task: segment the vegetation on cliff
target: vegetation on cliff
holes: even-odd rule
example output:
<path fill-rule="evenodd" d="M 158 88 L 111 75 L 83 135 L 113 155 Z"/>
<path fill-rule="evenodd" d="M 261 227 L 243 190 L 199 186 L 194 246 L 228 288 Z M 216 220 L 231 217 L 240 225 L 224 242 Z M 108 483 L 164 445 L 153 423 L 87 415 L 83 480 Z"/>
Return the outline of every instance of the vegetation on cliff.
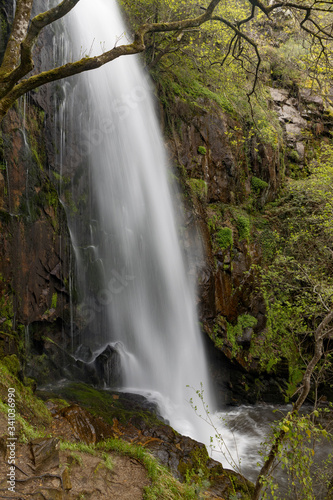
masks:
<path fill-rule="evenodd" d="M 279 2 L 241 1 L 231 7 L 226 6 L 219 0 L 212 0 L 200 10 L 196 1 L 186 2 L 139 2 L 135 8 L 130 6 L 129 11 L 134 21 L 135 31 L 132 43 L 116 46 L 95 57 L 84 57 L 77 61 L 33 75 L 29 74 L 34 69 L 33 48 L 42 30 L 68 14 L 77 5 L 80 0 L 64 0 L 49 10 L 39 14 L 31 19 L 33 0 L 26 1 L 17 0 L 15 14 L 0 70 L 1 89 L 0 94 L 0 116 L 3 117 L 18 98 L 28 92 L 44 84 L 97 68 L 121 56 L 139 53 L 145 51 L 151 59 L 151 64 L 155 65 L 167 54 L 179 52 L 183 55 L 193 57 L 193 46 L 196 50 L 195 64 L 210 77 L 216 66 L 232 68 L 227 80 L 237 78 L 238 73 L 242 74 L 240 83 L 247 89 L 246 94 L 249 98 L 255 92 L 262 60 L 260 37 L 267 37 L 268 32 L 261 33 L 258 24 L 263 20 L 270 20 L 275 16 L 285 16 L 288 20 L 283 27 L 287 33 L 296 29 L 307 47 L 307 67 L 310 74 L 314 72 L 318 83 L 320 72 L 331 72 L 329 57 L 332 34 L 329 28 L 332 12 L 330 4 L 326 2 Z M 195 80 L 193 87 L 199 83 Z M 149 20 L 154 17 L 154 23 Z"/>
<path fill-rule="evenodd" d="M 286 399 L 295 401 L 295 394 L 310 395 L 312 402 L 328 407 L 327 400 L 332 400 L 332 334 L 330 326 L 333 288 L 332 277 L 332 194 L 333 166 L 332 137 L 324 122 L 332 123 L 331 83 L 332 5 L 328 2 L 273 2 L 241 1 L 232 6 L 216 1 L 210 3 L 211 10 L 200 11 L 197 2 L 122 2 L 136 34 L 133 44 L 116 47 L 97 58 L 87 58 L 43 74 L 32 75 L 31 50 L 41 29 L 66 13 L 78 2 L 65 0 L 56 8 L 35 18 L 28 27 L 32 2 L 18 1 L 17 17 L 0 72 L 3 84 L 0 111 L 4 114 L 20 95 L 47 82 L 96 67 L 120 56 L 145 50 L 145 61 L 157 87 L 165 126 L 178 167 L 179 181 L 188 197 L 185 203 L 200 208 L 209 237 L 215 291 L 220 287 L 224 292 L 214 297 L 214 313 L 203 321 L 205 329 L 219 349 L 247 370 L 257 374 L 277 373 L 287 366 L 287 383 L 282 392 Z M 33 386 L 21 373 L 16 353 L 24 363 L 23 325 L 17 324 L 15 306 L 23 299 L 7 278 L 1 280 L 1 335 L 3 346 L 0 384 L 2 400 L 9 384 L 17 389 L 21 441 L 40 437 L 40 426 L 48 425 L 51 417 L 48 411 L 21 382 Z M 291 477 L 291 491 L 301 498 L 313 498 L 315 486 L 309 480 L 314 437 L 322 439 L 326 432 L 318 424 L 317 407 L 309 418 L 297 416 L 300 403 L 276 428 L 269 444 L 265 464 L 253 498 L 258 498 L 264 485 L 277 497 L 279 493 L 269 475 L 273 459 L 282 460 Z M 46 152 L 38 140 L 38 130 L 44 123 L 43 111 L 34 110 L 27 116 L 31 157 L 38 182 L 22 195 L 17 212 L 3 209 L 8 198 L 6 160 L 1 158 L 1 227 L 9 233 L 10 221 L 18 216 L 28 223 L 37 222 L 44 214 L 56 234 L 59 228 L 57 194 L 45 171 Z M 195 484 L 189 487 L 178 484 L 146 453 L 118 440 L 91 447 L 89 453 L 106 453 L 117 448 L 145 465 L 154 484 L 146 492 L 146 498 L 195 498 L 205 485 L 200 464 L 186 472 Z M 320 100 L 307 101 L 308 120 L 301 133 L 289 142 L 291 126 L 296 126 L 290 113 L 305 107 L 301 93 L 304 89 Z M 60 302 L 56 291 L 48 286 L 43 321 L 56 318 Z M 283 102 L 285 115 L 278 116 L 271 88 L 281 89 L 288 94 Z M 37 430 L 28 425 L 33 414 L 40 425 Z M 25 32 L 17 39 L 21 20 L 25 22 Z M 73 453 L 87 453 L 77 445 L 72 445 Z M 186 137 L 186 130 L 192 127 L 194 139 Z M 110 459 L 101 455 L 101 469 Z M 228 297 L 229 304 L 222 303 L 222 294 Z M 185 150 L 185 140 L 194 142 Z M 24 233 L 23 225 L 18 227 L 18 234 Z M 2 402 L 1 409 L 6 414 L 7 407 Z M 329 484 L 330 476 L 322 479 Z"/>

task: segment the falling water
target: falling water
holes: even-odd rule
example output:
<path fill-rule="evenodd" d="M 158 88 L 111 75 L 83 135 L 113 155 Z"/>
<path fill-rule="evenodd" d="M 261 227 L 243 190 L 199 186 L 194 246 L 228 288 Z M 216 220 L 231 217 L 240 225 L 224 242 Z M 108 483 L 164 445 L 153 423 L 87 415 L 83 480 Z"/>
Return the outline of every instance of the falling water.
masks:
<path fill-rule="evenodd" d="M 123 384 L 125 389 L 157 395 L 165 416 L 175 428 L 198 439 L 205 440 L 191 423 L 196 417 L 188 402 L 193 393 L 187 386 L 199 389 L 203 384 L 206 403 L 212 404 L 205 355 L 194 304 L 194 299 L 178 239 L 175 215 L 168 184 L 168 164 L 149 84 L 137 56 L 124 56 L 99 69 L 81 75 L 73 93 L 71 127 L 81 127 L 80 136 L 82 141 L 78 162 L 89 161 L 91 171 L 94 220 L 90 221 L 90 242 L 83 248 L 77 245 L 77 258 L 83 250 L 96 265 L 94 277 L 99 283 L 94 299 L 95 305 L 89 318 L 92 330 L 98 331 L 98 311 L 106 309 L 106 317 L 99 338 L 91 339 L 91 346 L 99 346 L 99 352 L 108 344 L 117 345 L 121 354 L 123 370 Z M 73 38 L 73 56 L 93 55 L 113 47 L 117 43 L 127 43 L 126 30 L 115 2 L 104 0 L 82 0 L 69 16 L 69 31 Z M 82 99 L 85 93 L 90 113 L 85 113 Z M 83 286 L 88 294 L 93 286 L 85 279 Z"/>

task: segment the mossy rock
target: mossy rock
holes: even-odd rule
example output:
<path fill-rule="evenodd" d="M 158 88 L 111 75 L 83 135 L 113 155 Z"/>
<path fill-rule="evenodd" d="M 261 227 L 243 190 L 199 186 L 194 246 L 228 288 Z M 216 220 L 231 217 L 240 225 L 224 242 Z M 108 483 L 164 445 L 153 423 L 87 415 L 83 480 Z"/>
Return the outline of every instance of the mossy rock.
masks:
<path fill-rule="evenodd" d="M 19 415 L 28 422 L 33 422 L 34 425 L 47 426 L 51 420 L 51 415 L 44 402 L 38 399 L 31 388 L 26 386 L 18 379 L 17 375 L 20 370 L 20 365 L 16 355 L 11 355 L 0 360 L 0 398 L 2 402 L 6 402 L 8 395 L 8 388 L 11 388 L 15 389 L 15 396 L 16 410 Z M 3 407 L 1 411 L 6 411 Z M 16 370 L 16 374 L 12 372 Z"/>
<path fill-rule="evenodd" d="M 162 425 L 162 422 L 158 418 L 152 404 L 149 404 L 143 396 L 132 394 L 119 393 L 98 389 L 83 383 L 70 383 L 50 393 L 42 391 L 38 393 L 42 399 L 61 398 L 66 401 L 78 403 L 82 407 L 87 409 L 93 416 L 100 416 L 108 423 L 112 425 L 114 417 L 122 424 L 128 423 L 130 419 L 141 417 L 147 425 Z"/>
<path fill-rule="evenodd" d="M 229 495 L 237 491 L 237 497 L 243 500 L 251 500 L 254 492 L 255 487 L 253 483 L 252 483 L 246 479 L 241 475 L 233 471 L 229 470 L 224 470 L 224 474 L 228 477 L 231 483 L 231 488 L 230 486 Z"/>
<path fill-rule="evenodd" d="M 207 196 L 207 190 L 208 192 L 207 184 L 204 180 L 192 178 L 188 180 L 191 190 L 196 196 L 202 200 L 205 200 Z"/>
<path fill-rule="evenodd" d="M 12 374 L 17 377 L 19 372 L 20 372 L 21 368 L 20 362 L 18 358 L 15 354 L 12 354 L 12 355 L 4 357 L 2 360 L 2 364 L 7 367 L 8 371 Z"/>
<path fill-rule="evenodd" d="M 212 481 L 214 477 L 216 477 L 223 472 L 223 468 L 221 464 L 211 459 L 208 454 L 207 450 L 205 446 L 199 443 L 198 442 L 185 459 L 180 460 L 178 467 L 178 470 L 184 479 L 191 480 L 196 480 L 196 479 Z"/>

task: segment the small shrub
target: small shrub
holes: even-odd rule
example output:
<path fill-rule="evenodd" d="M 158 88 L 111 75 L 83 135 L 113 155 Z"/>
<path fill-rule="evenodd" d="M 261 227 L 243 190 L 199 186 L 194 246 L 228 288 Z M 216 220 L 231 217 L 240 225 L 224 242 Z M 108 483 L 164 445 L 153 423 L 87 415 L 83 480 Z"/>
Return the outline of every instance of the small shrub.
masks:
<path fill-rule="evenodd" d="M 242 215 L 238 217 L 237 222 L 237 227 L 239 235 L 239 239 L 241 240 L 246 239 L 248 240 L 250 236 L 250 221 L 248 217 Z"/>
<path fill-rule="evenodd" d="M 268 187 L 268 183 L 257 177 L 253 176 L 251 179 L 251 187 L 254 192 L 258 194 L 266 188 Z"/>
<path fill-rule="evenodd" d="M 232 246 L 233 244 L 233 238 L 232 231 L 229 227 L 225 227 L 218 230 L 216 237 L 216 241 L 220 248 L 225 249 Z"/>
<path fill-rule="evenodd" d="M 295 150 L 293 149 L 288 152 L 288 157 L 292 162 L 297 163 L 299 162 L 300 158 L 299 153 Z"/>
<path fill-rule="evenodd" d="M 263 253 L 264 259 L 269 261 L 273 258 L 275 253 L 277 249 L 277 245 L 279 240 L 279 235 L 277 231 L 273 231 L 268 228 L 265 228 L 261 234 L 260 237 L 260 243 Z"/>

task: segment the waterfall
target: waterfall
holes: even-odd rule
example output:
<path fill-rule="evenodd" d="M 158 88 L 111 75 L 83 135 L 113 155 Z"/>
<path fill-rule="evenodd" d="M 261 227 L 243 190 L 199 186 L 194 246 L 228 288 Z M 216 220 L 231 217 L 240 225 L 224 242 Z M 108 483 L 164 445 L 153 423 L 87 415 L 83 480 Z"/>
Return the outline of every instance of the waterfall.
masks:
<path fill-rule="evenodd" d="M 169 167 L 148 78 L 142 69 L 139 56 L 124 56 L 96 70 L 82 74 L 76 79 L 71 98 L 67 99 L 68 117 L 61 120 L 67 128 L 65 136 L 70 136 L 74 127 L 79 138 L 74 163 L 89 162 L 92 214 L 89 221 L 90 241 L 83 245 L 75 242 L 80 240 L 75 222 L 70 225 L 78 262 L 87 253 L 95 271 L 88 276 L 83 275 L 83 264 L 78 263 L 81 288 L 86 298 L 86 318 L 89 322 L 90 339 L 84 339 L 99 353 L 109 344 L 119 351 L 123 372 L 123 387 L 127 390 L 148 393 L 159 400 L 164 415 L 176 429 L 198 439 L 204 440 L 191 421 L 198 419 L 187 401 L 195 394 L 187 386 L 199 389 L 203 385 L 206 403 L 211 404 L 210 386 L 203 344 L 199 330 L 193 291 L 186 272 L 186 265 L 178 240 L 176 218 L 168 183 Z M 116 3 L 112 0 L 81 0 L 68 17 L 68 31 L 71 35 L 73 56 L 94 55 L 113 47 L 117 43 L 127 43 L 126 30 Z"/>

